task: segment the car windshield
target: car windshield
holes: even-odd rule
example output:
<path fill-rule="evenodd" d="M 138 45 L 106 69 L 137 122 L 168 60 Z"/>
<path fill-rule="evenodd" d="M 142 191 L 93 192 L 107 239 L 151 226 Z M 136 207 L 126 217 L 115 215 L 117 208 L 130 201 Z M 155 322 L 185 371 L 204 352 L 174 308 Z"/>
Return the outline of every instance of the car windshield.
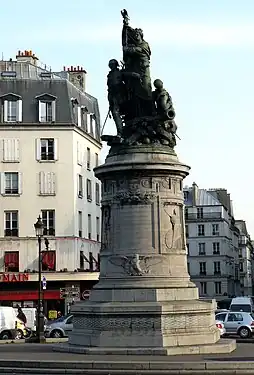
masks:
<path fill-rule="evenodd" d="M 252 313 L 250 313 L 251 318 L 254 320 L 254 314 Z"/>
<path fill-rule="evenodd" d="M 251 312 L 252 310 L 251 311 L 251 306 L 249 305 L 242 305 L 234 304 L 230 306 L 230 311 L 239 312 L 241 311 L 246 312 Z"/>
<path fill-rule="evenodd" d="M 55 323 L 62 322 L 66 319 L 68 319 L 66 318 L 70 316 L 62 316 L 58 318 L 52 322 L 50 323 Z"/>

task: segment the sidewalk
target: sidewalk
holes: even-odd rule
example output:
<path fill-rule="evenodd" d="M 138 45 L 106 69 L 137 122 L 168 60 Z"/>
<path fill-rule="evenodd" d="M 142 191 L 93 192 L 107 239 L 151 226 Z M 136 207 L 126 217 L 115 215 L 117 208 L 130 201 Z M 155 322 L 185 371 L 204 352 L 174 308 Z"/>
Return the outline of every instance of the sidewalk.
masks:
<path fill-rule="evenodd" d="M 231 374 L 240 374 L 238 375 L 254 374 L 254 349 L 253 344 L 238 344 L 237 348 L 234 353 L 228 354 L 212 355 L 164 356 L 96 356 L 79 354 L 52 352 L 52 344 L 9 344 L 0 346 L 0 374 L 8 373 L 8 369 L 15 369 L 15 373 L 40 374 L 63 373 L 78 374 L 85 370 L 85 374 L 138 374 L 153 374 L 157 373 L 164 374 L 189 374 L 193 375 L 198 374 Z"/>

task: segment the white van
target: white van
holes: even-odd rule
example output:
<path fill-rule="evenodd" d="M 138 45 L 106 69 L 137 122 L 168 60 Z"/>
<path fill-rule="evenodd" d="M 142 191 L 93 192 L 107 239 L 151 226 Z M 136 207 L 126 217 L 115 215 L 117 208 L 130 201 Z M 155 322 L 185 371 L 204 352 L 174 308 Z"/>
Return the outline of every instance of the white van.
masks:
<path fill-rule="evenodd" d="M 237 298 L 233 298 L 230 305 L 230 311 L 238 312 L 242 311 L 243 312 L 247 312 L 251 313 L 254 309 L 252 298 L 248 297 L 235 297 Z"/>
<path fill-rule="evenodd" d="M 0 339 L 14 339 L 18 336 L 17 328 L 16 313 L 13 307 L 0 306 Z"/>
<path fill-rule="evenodd" d="M 27 321 L 25 325 L 27 327 L 33 330 L 36 330 L 36 308 L 32 308 L 26 307 L 28 308 L 23 307 L 22 310 L 26 317 Z M 18 309 L 16 308 L 15 308 L 14 309 L 17 317 L 18 313 Z"/>

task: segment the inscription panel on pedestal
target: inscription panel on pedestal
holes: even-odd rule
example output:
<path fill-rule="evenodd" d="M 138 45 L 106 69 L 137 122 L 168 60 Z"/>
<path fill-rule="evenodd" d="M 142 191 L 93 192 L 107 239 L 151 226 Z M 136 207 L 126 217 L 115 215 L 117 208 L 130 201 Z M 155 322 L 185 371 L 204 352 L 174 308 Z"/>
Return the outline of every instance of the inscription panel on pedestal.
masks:
<path fill-rule="evenodd" d="M 150 248 L 154 247 L 153 218 L 153 211 L 151 205 L 126 205 L 119 207 L 116 204 L 112 209 L 113 231 L 112 229 L 114 240 L 114 247 L 118 252 L 129 251 L 129 250 L 137 252 L 147 251 Z"/>

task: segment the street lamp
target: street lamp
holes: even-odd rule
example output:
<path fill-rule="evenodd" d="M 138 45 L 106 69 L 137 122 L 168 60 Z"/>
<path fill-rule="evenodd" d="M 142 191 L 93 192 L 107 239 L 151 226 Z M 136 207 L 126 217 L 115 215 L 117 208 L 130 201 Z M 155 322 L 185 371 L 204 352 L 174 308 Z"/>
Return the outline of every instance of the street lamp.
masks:
<path fill-rule="evenodd" d="M 36 223 L 34 225 L 36 235 L 38 239 L 39 254 L 38 261 L 38 300 L 37 317 L 36 342 L 41 343 L 45 342 L 44 329 L 44 317 L 43 313 L 42 296 L 42 259 L 41 242 L 42 236 L 43 238 L 44 227 L 43 223 L 40 216 L 39 216 Z"/>

